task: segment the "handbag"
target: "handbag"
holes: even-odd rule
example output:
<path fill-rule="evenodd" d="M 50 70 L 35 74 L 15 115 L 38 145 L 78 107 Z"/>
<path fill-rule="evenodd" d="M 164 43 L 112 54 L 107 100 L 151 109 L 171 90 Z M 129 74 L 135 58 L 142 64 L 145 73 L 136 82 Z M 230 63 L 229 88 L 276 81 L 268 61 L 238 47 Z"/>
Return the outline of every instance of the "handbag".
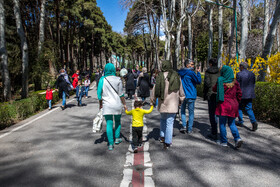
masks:
<path fill-rule="evenodd" d="M 93 133 L 100 132 L 101 132 L 102 128 L 103 118 L 103 109 L 101 108 L 94 119 L 93 120 L 93 125 L 92 129 Z"/>

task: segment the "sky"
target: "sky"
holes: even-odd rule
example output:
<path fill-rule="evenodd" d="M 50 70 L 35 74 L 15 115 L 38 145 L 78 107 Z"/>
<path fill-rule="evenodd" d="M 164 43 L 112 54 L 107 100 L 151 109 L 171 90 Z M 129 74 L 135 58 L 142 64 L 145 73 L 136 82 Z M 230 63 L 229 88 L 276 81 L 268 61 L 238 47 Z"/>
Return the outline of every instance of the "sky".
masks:
<path fill-rule="evenodd" d="M 119 0 L 97 0 L 97 6 L 99 6 L 108 23 L 112 26 L 112 30 L 116 32 L 123 32 L 124 24 L 127 14 L 127 10 L 123 10 L 120 4 L 119 5 Z"/>

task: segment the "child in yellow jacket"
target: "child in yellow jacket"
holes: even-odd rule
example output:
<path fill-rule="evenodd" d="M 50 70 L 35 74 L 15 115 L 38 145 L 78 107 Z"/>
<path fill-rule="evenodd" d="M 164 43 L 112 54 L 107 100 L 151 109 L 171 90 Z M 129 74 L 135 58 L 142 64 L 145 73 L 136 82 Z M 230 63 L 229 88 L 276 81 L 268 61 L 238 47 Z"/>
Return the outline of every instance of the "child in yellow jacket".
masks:
<path fill-rule="evenodd" d="M 153 104 L 151 101 L 151 106 L 149 110 L 146 110 L 142 109 L 142 105 L 143 105 L 142 101 L 135 101 L 134 104 L 134 109 L 128 112 L 126 108 L 125 111 L 127 115 L 131 115 L 133 116 L 132 123 L 132 145 L 133 145 L 132 147 L 134 151 L 134 153 L 137 153 L 137 147 L 142 145 L 142 137 L 143 127 L 144 125 L 143 120 L 144 114 L 148 114 L 152 112 L 153 108 Z"/>

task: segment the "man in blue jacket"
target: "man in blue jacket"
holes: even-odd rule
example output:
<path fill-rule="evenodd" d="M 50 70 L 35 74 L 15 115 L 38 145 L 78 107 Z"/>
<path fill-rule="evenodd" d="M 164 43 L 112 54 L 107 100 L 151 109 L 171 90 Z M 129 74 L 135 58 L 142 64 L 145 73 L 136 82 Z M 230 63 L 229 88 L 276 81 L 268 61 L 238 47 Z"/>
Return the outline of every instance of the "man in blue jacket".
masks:
<path fill-rule="evenodd" d="M 179 74 L 181 78 L 184 91 L 185 95 L 185 99 L 181 107 L 181 113 L 182 123 L 183 127 L 179 130 L 182 132 L 186 132 L 186 130 L 187 130 L 187 133 L 192 133 L 193 122 L 194 120 L 194 115 L 195 101 L 197 97 L 196 83 L 197 84 L 201 84 L 201 79 L 200 68 L 197 68 L 197 73 L 195 73 L 194 68 L 194 62 L 191 60 L 186 60 L 185 63 L 185 67 L 187 68 L 184 68 L 178 71 Z M 189 113 L 188 130 L 186 129 L 186 125 L 187 127 L 186 118 L 186 105 L 188 108 Z"/>
<path fill-rule="evenodd" d="M 243 120 L 243 116 L 242 109 L 245 108 L 245 110 L 247 113 L 252 124 L 252 131 L 256 131 L 258 127 L 257 121 L 256 121 L 252 107 L 252 99 L 256 98 L 255 97 L 255 74 L 252 72 L 247 70 L 248 66 L 248 64 L 244 62 L 243 62 L 241 63 L 240 64 L 240 72 L 236 74 L 236 79 L 239 83 L 242 91 L 242 99 L 240 104 L 239 105 L 239 122 L 237 122 L 241 125 L 243 125 L 244 121 Z"/>

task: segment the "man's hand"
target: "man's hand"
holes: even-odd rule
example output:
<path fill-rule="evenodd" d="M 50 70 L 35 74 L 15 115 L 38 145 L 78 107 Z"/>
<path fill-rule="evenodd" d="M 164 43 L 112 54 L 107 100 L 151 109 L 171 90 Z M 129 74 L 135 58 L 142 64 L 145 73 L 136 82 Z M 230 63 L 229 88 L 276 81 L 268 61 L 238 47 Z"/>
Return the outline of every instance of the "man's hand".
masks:
<path fill-rule="evenodd" d="M 201 69 L 199 65 L 197 68 L 197 72 L 201 72 Z"/>

